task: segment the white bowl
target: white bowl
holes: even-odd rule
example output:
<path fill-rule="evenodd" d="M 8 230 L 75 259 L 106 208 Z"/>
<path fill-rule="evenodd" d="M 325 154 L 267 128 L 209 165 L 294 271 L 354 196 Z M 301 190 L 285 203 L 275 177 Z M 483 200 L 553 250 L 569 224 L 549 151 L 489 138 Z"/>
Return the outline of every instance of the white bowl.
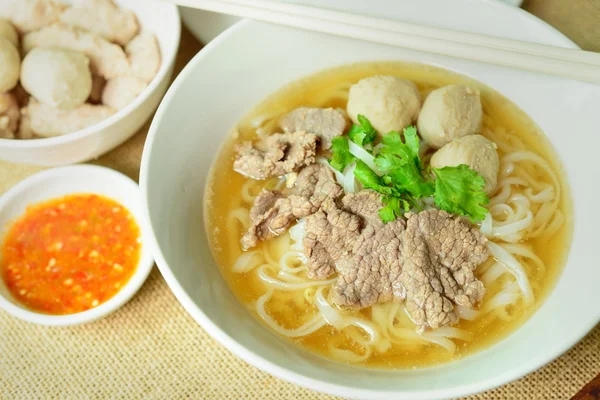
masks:
<path fill-rule="evenodd" d="M 429 399 L 452 398 L 489 389 L 519 378 L 557 357 L 583 337 L 600 319 L 600 292 L 596 286 L 600 280 L 595 241 L 600 220 L 595 201 L 600 193 L 596 184 L 598 168 L 594 167 L 600 140 L 597 134 L 597 106 L 600 102 L 600 86 L 424 53 L 246 21 L 234 26 L 205 47 L 176 79 L 159 108 L 150 130 L 143 156 L 140 183 L 153 235 L 156 261 L 165 279 L 183 306 L 202 327 L 235 354 L 251 364 L 278 377 L 308 388 L 348 398 L 373 399 Z M 521 327 L 504 340 L 485 350 L 456 362 L 427 369 L 386 371 L 361 369 L 325 360 L 281 339 L 257 321 L 230 291 L 211 255 L 202 216 L 204 191 L 208 170 L 224 139 L 237 121 L 266 96 L 294 80 L 331 66 L 372 60 L 404 60 L 435 64 L 470 76 L 498 90 L 522 108 L 545 132 L 563 161 L 574 198 L 574 237 L 568 262 L 556 286 L 538 311 Z M 339 0 L 337 4 L 359 9 L 371 15 L 384 12 L 389 17 L 423 24 L 571 47 L 576 47 L 561 34 L 523 11 L 501 3 L 469 0 L 407 0 L 383 1 Z M 278 55 L 291 55 L 290 62 Z"/>
<path fill-rule="evenodd" d="M 0 159 L 11 162 L 45 166 L 64 165 L 88 161 L 108 152 L 124 142 L 137 132 L 151 116 L 168 87 L 172 76 L 175 59 L 179 45 L 181 30 L 181 23 L 177 6 L 165 2 L 141 0 L 116 0 L 119 6 L 130 9 L 136 14 L 142 28 L 155 34 L 160 47 L 162 63 L 157 74 L 148 86 L 131 104 L 100 123 L 76 132 L 56 137 L 28 140 L 0 139 Z"/>
<path fill-rule="evenodd" d="M 189 7 L 180 6 L 180 11 L 182 18 L 184 24 L 199 41 L 206 44 L 208 43 L 228 28 L 240 20 L 241 19 L 228 15 L 216 13 Z"/>
<path fill-rule="evenodd" d="M 60 326 L 75 325 L 90 322 L 109 315 L 129 301 L 144 283 L 154 264 L 149 237 L 150 236 L 141 201 L 138 185 L 128 177 L 116 171 L 104 167 L 89 165 L 77 165 L 50 169 L 33 175 L 22 181 L 0 197 L 0 243 L 2 243 L 7 228 L 12 221 L 24 214 L 27 206 L 71 194 L 82 193 L 92 193 L 105 196 L 114 200 L 128 209 L 140 227 L 142 240 L 140 261 L 133 275 L 117 294 L 105 302 L 90 310 L 68 315 L 51 315 L 35 312 L 25 307 L 12 297 L 3 280 L 0 279 L 0 307 L 12 315 L 23 320 L 41 325 Z"/>

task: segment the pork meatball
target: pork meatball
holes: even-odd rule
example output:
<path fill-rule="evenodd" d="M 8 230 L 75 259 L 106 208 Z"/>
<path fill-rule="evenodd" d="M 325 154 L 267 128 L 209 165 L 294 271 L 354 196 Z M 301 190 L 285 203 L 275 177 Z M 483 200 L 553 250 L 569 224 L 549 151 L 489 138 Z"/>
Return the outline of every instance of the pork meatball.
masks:
<path fill-rule="evenodd" d="M 21 75 L 21 83 L 25 90 L 40 102 L 50 106 L 62 109 L 73 109 L 83 104 L 89 97 L 92 87 L 92 77 L 89 65 L 89 59 L 82 53 L 74 51 L 52 48 L 35 48 L 24 57 Z"/>
<path fill-rule="evenodd" d="M 421 96 L 415 84 L 407 80 L 392 76 L 373 76 L 361 80 L 350 88 L 347 110 L 349 116 L 354 123 L 358 123 L 358 115 L 362 114 L 369 119 L 373 127 L 382 135 L 392 131 L 401 131 L 416 120 L 421 106 Z"/>
<path fill-rule="evenodd" d="M 455 139 L 438 150 L 432 157 L 430 163 L 431 167 L 436 168 L 441 168 L 449 166 L 457 166 L 462 164 L 466 164 L 484 178 L 485 182 L 484 190 L 489 196 L 496 191 L 499 168 L 499 158 L 496 144 L 492 142 L 480 135 L 470 135 Z"/>
<path fill-rule="evenodd" d="M 19 44 L 17 31 L 13 25 L 8 20 L 0 18 L 0 37 L 3 37 L 7 39 L 18 49 Z"/>
<path fill-rule="evenodd" d="M 17 85 L 19 78 L 21 63 L 20 55 L 19 52 L 9 39 L 0 36 L 0 93 L 5 93 L 13 89 Z"/>
<path fill-rule="evenodd" d="M 422 138 L 432 147 L 439 148 L 457 138 L 477 133 L 480 129 L 482 118 L 482 109 L 479 91 L 464 85 L 448 85 L 431 92 L 425 100 L 417 123 L 418 130 Z"/>

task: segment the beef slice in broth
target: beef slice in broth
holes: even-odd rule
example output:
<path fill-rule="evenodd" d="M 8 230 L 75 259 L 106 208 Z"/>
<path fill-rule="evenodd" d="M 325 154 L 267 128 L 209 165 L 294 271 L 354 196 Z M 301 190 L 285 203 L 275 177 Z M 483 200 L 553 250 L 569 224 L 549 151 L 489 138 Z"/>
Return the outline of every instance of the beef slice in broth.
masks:
<path fill-rule="evenodd" d="M 321 140 L 321 147 L 328 150 L 331 146 L 331 141 L 336 137 L 343 135 L 347 125 L 346 117 L 343 110 L 330 108 L 318 108 L 300 107 L 284 116 L 279 122 L 280 127 L 286 132 L 293 132 L 300 131 L 309 132 L 318 135 Z"/>

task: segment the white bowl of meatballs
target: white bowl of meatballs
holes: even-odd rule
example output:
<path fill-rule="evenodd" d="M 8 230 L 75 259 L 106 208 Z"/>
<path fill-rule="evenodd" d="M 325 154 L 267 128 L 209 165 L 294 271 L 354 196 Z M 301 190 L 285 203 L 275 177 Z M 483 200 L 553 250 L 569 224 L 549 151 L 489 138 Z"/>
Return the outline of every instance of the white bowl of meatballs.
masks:
<path fill-rule="evenodd" d="M 600 321 L 600 309 L 581 304 L 600 304 L 600 270 L 596 266 L 595 239 L 600 217 L 595 210 L 596 171 L 588 166 L 600 144 L 594 133 L 600 88 L 591 84 L 244 20 L 219 36 L 191 61 L 168 91 L 152 123 L 143 154 L 140 183 L 159 269 L 181 304 L 202 327 L 236 355 L 268 373 L 310 389 L 355 399 L 450 399 L 493 388 L 523 376 L 565 352 Z M 493 2 L 427 0 L 405 0 L 389 1 L 331 0 L 339 7 L 385 11 L 388 18 L 521 39 L 574 48 L 564 36 L 519 10 Z M 291 54 L 294 62 L 273 61 Z"/>
<path fill-rule="evenodd" d="M 0 106 L 0 159 L 11 162 L 45 166 L 55 166 L 83 162 L 96 158 L 118 146 L 136 133 L 151 116 L 170 83 L 180 38 L 181 24 L 177 7 L 167 3 L 136 0 L 0 0 L 0 7 Z"/>

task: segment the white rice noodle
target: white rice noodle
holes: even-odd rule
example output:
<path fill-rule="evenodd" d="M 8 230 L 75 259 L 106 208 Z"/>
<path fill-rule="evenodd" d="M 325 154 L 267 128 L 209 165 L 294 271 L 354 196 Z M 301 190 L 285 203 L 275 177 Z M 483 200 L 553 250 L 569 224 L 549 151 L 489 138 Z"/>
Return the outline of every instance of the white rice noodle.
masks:
<path fill-rule="evenodd" d="M 257 196 L 257 195 L 253 194 L 252 191 L 253 186 L 255 186 L 257 181 L 251 179 L 247 179 L 243 184 L 241 190 L 241 196 L 243 201 L 248 204 L 252 204 Z"/>
<path fill-rule="evenodd" d="M 502 186 L 506 185 L 519 186 L 528 186 L 527 182 L 523 179 L 519 177 L 507 177 L 501 180 Z"/>
<path fill-rule="evenodd" d="M 243 230 L 247 230 L 250 225 L 249 210 L 243 207 L 239 207 L 229 212 L 228 217 L 228 228 L 231 229 L 233 224 L 237 222 L 241 225 Z"/>
<path fill-rule="evenodd" d="M 545 237 L 549 235 L 544 230 L 553 218 L 558 218 L 559 220 L 564 222 L 563 216 L 561 211 L 557 209 L 557 205 L 552 203 L 544 203 L 540 208 L 536 215 L 534 222 L 534 230 L 531 234 L 531 237 L 540 237 L 543 233 Z M 557 226 L 560 228 L 560 225 Z"/>
<path fill-rule="evenodd" d="M 535 215 L 533 227 L 533 231 L 528 235 L 531 237 L 539 237 L 544 233 L 545 227 L 549 224 L 557 210 L 561 194 L 560 186 L 557 178 L 548 162 L 541 157 L 531 152 L 515 152 L 507 154 L 503 159 L 503 162 L 530 162 L 543 171 L 549 176 L 552 181 L 551 185 L 544 183 L 533 177 L 525 169 L 521 169 L 517 172 L 522 178 L 526 180 L 529 186 L 538 192 L 534 194 L 532 190 L 526 191 L 527 197 L 533 202 L 542 205 Z M 556 229 L 557 222 L 553 228 Z"/>
<path fill-rule="evenodd" d="M 357 145 L 353 142 L 349 140 L 349 147 L 350 153 L 362 161 L 366 164 L 378 175 L 382 175 L 375 164 L 374 156 L 361 147 Z"/>
<path fill-rule="evenodd" d="M 552 202 L 555 197 L 554 188 L 549 185 L 547 187 L 538 192 L 539 193 L 534 194 L 532 188 L 526 188 L 525 192 L 528 198 L 534 203 L 545 203 Z"/>
<path fill-rule="evenodd" d="M 306 323 L 299 327 L 294 329 L 285 329 L 278 324 L 270 317 L 265 308 L 265 304 L 270 300 L 273 294 L 272 289 L 258 299 L 256 306 L 256 310 L 259 315 L 268 326 L 281 335 L 292 338 L 305 336 L 315 332 L 327 324 L 326 322 L 320 314 L 318 314 Z"/>
<path fill-rule="evenodd" d="M 302 278 L 285 271 L 282 270 L 277 273 L 277 277 L 286 282 L 293 283 L 304 283 L 305 279 Z"/>
<path fill-rule="evenodd" d="M 453 353 L 456 351 L 456 344 L 452 340 L 442 336 L 435 336 L 430 333 L 432 332 L 426 332 L 420 335 L 425 341 L 436 344 L 446 349 L 448 352 Z"/>
<path fill-rule="evenodd" d="M 401 317 L 407 311 L 403 305 L 397 303 L 389 307 L 381 310 L 376 313 L 374 307 L 372 316 L 374 321 L 380 326 L 380 332 L 392 342 L 404 346 L 408 345 L 412 346 L 420 344 L 433 343 L 438 345 L 444 348 L 451 353 L 457 349 L 452 339 L 469 340 L 469 334 L 465 331 L 455 328 L 441 328 L 427 331 L 421 334 L 417 333 L 414 328 L 414 324 L 406 325 L 406 318 Z M 469 318 L 475 318 L 479 315 L 479 311 L 464 309 L 464 315 Z M 383 315 L 387 309 L 387 321 Z"/>
<path fill-rule="evenodd" d="M 364 331 L 369 338 L 369 339 L 359 344 L 366 346 L 375 344 L 380 338 L 377 328 L 371 323 L 356 317 L 348 317 L 341 314 L 326 300 L 323 294 L 323 288 L 321 287 L 317 289 L 315 300 L 317 307 L 328 324 L 334 326 L 337 330 L 341 331 L 349 326 L 354 326 Z"/>
<path fill-rule="evenodd" d="M 461 306 L 457 305 L 456 308 L 457 313 L 460 319 L 463 319 L 471 321 L 476 319 L 481 315 L 480 311 L 471 309 Z"/>
<path fill-rule="evenodd" d="M 515 277 L 520 288 L 526 305 L 531 305 L 534 301 L 534 296 L 526 273 L 522 265 L 506 250 L 502 246 L 490 241 L 488 243 L 488 247 L 494 258 L 505 266 L 511 274 Z"/>
<path fill-rule="evenodd" d="M 511 186 L 503 183 L 501 183 L 500 191 L 495 193 L 498 193 L 492 198 L 490 200 L 489 206 L 491 207 L 497 204 L 505 203 L 509 198 L 511 194 Z"/>
<path fill-rule="evenodd" d="M 279 264 L 282 271 L 293 274 L 305 270 L 305 265 L 293 266 L 295 261 L 299 261 L 302 263 L 304 256 L 302 252 L 294 250 L 284 253 L 280 260 Z"/>
<path fill-rule="evenodd" d="M 457 328 L 447 327 L 443 327 L 423 332 L 420 336 L 425 340 L 430 343 L 434 343 L 444 348 L 451 353 L 454 353 L 456 350 L 456 344 L 450 339 L 469 340 L 471 336 L 468 332 Z"/>
<path fill-rule="evenodd" d="M 508 163 L 502 166 L 499 174 L 501 178 L 505 178 L 509 176 L 513 173 L 514 169 L 514 163 Z"/>
<path fill-rule="evenodd" d="M 265 123 L 271 121 L 276 118 L 280 113 L 278 109 L 277 112 L 274 112 L 270 114 L 267 114 L 259 115 L 255 117 L 250 121 L 250 125 L 255 129 L 265 125 Z"/>
<path fill-rule="evenodd" d="M 361 355 L 349 350 L 341 349 L 333 346 L 329 346 L 329 351 L 332 356 L 341 361 L 349 363 L 358 363 L 366 361 L 371 355 L 372 351 L 370 347 L 365 347 L 365 353 Z"/>
<path fill-rule="evenodd" d="M 546 269 L 545 264 L 533 251 L 530 246 L 522 244 L 504 244 L 503 246 L 505 250 L 511 254 L 529 259 L 533 261 L 537 267 L 538 271 L 543 273 Z"/>
<path fill-rule="evenodd" d="M 491 231 L 487 231 L 488 225 L 481 231 L 489 237 L 499 238 L 504 241 L 514 243 L 519 242 L 533 227 L 535 218 L 531 209 L 531 202 L 524 194 L 513 194 L 507 201 L 507 203 L 499 203 L 490 207 L 490 213 L 492 217 L 492 226 Z"/>
<path fill-rule="evenodd" d="M 483 309 L 483 312 L 487 313 L 487 312 L 501 308 L 505 308 L 508 304 L 509 305 L 516 303 L 520 297 L 519 292 L 519 287 L 513 284 L 509 284 L 504 287 L 503 291 L 498 292 L 491 300 L 487 301 Z"/>
<path fill-rule="evenodd" d="M 486 287 L 490 286 L 492 284 L 501 276 L 508 271 L 506 267 L 502 264 L 496 261 L 485 273 L 482 277 L 481 280 Z"/>
<path fill-rule="evenodd" d="M 305 280 L 301 283 L 292 283 L 277 279 L 269 275 L 266 271 L 268 265 L 264 265 L 259 267 L 257 272 L 258 276 L 262 281 L 273 289 L 276 289 L 284 291 L 291 291 L 302 290 L 310 287 L 317 286 L 327 286 L 332 284 L 335 282 L 336 278 L 328 280 L 316 281 L 318 280 Z"/>
<path fill-rule="evenodd" d="M 495 219 L 497 224 L 504 222 L 510 221 L 515 219 L 515 213 L 513 209 L 508 204 L 502 203 L 491 206 L 489 210 L 493 220 Z"/>
<path fill-rule="evenodd" d="M 560 229 L 563 224 L 565 220 L 564 214 L 559 210 L 557 210 L 554 215 L 554 217 L 551 221 L 546 227 L 541 237 L 548 238 L 553 236 Z"/>
<path fill-rule="evenodd" d="M 514 235 L 518 233 L 523 233 L 529 229 L 532 225 L 533 219 L 533 215 L 531 211 L 527 211 L 524 218 L 518 220 L 509 224 L 493 227 L 492 226 L 491 235 L 493 237 L 498 237 L 510 242 L 518 241 L 522 238 L 519 238 L 516 240 L 508 236 Z"/>
<path fill-rule="evenodd" d="M 491 213 L 488 212 L 483 220 L 480 225 L 480 232 L 486 236 L 491 236 L 492 232 L 492 217 Z"/>
<path fill-rule="evenodd" d="M 257 251 L 248 251 L 242 253 L 237 259 L 233 265 L 232 270 L 233 272 L 242 274 L 250 271 L 256 267 L 263 262 L 263 258 L 262 254 Z"/>

